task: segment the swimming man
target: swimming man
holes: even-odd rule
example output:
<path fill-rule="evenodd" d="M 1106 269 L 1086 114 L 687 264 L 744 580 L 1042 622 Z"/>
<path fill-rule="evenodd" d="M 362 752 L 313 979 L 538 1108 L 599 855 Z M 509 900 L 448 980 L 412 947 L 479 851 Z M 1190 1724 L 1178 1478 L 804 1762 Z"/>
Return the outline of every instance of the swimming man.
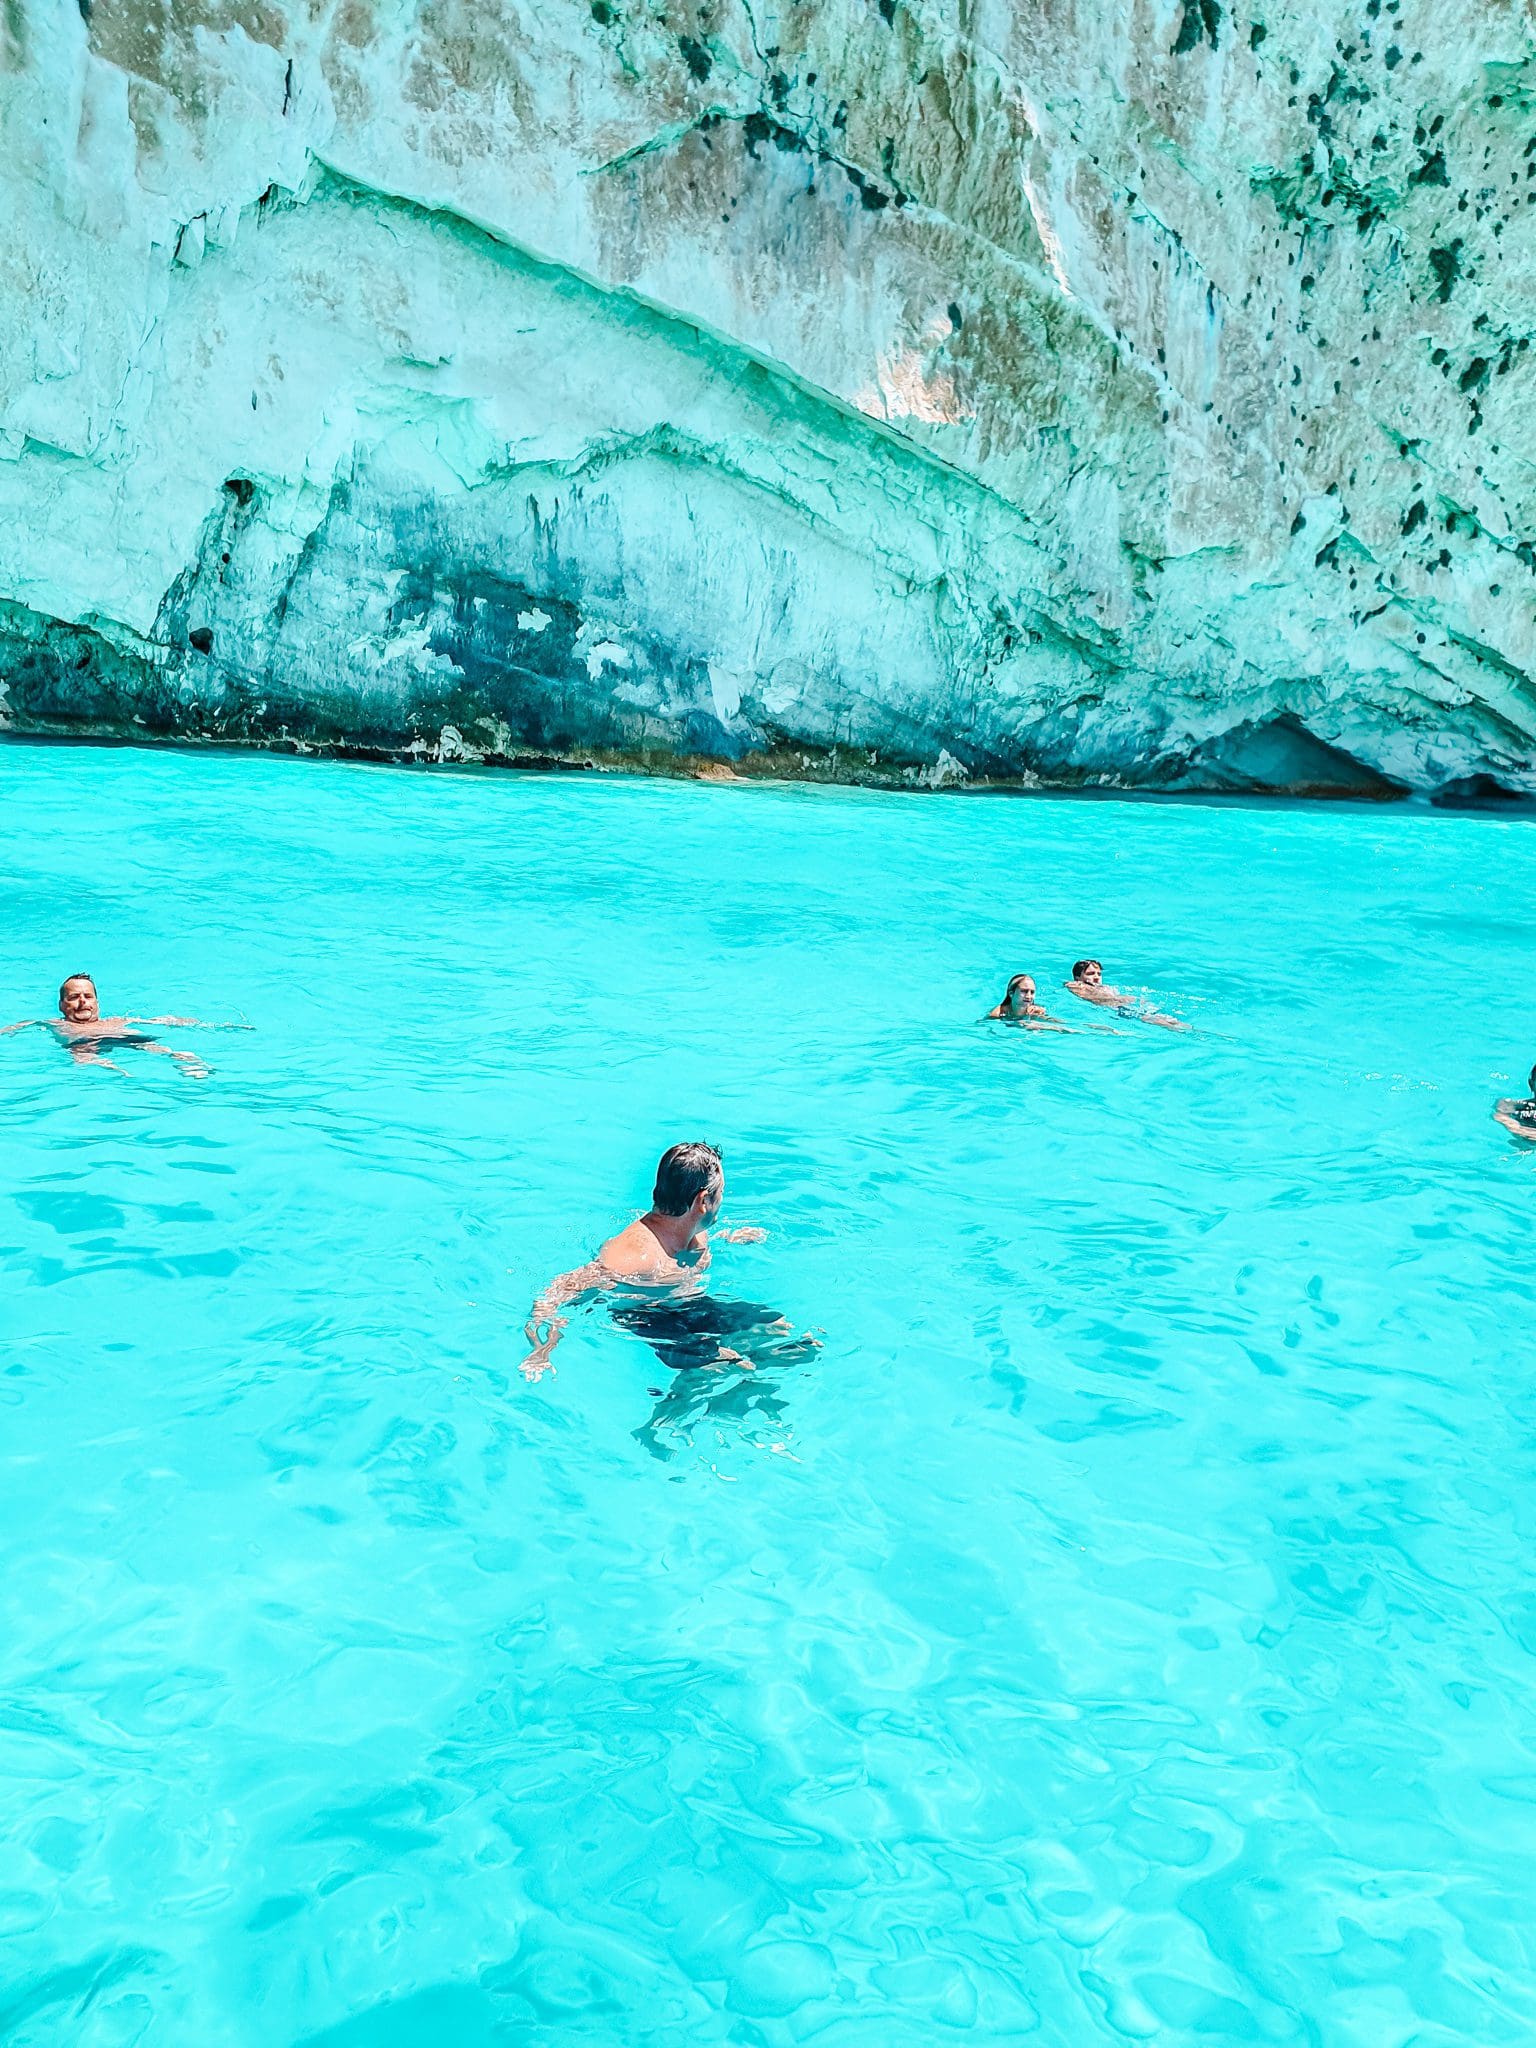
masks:
<path fill-rule="evenodd" d="M 520 1369 L 531 1382 L 552 1368 L 551 1355 L 567 1324 L 560 1312 L 581 1297 L 616 1290 L 626 1297 L 615 1318 L 647 1339 L 668 1367 L 751 1363 L 719 1339 L 744 1327 L 737 1312 L 750 1312 L 751 1326 L 789 1330 L 787 1321 L 753 1304 L 711 1302 L 698 1284 L 711 1262 L 709 1227 L 719 1214 L 725 1185 L 719 1151 L 704 1142 L 671 1146 L 658 1163 L 651 1209 L 603 1244 L 593 1260 L 552 1280 L 535 1303 L 524 1332 L 533 1348 Z M 760 1242 L 768 1233 L 754 1226 L 715 1232 L 718 1242 Z"/>
<path fill-rule="evenodd" d="M 206 1078 L 209 1069 L 195 1054 L 175 1050 L 154 1039 L 142 1026 L 196 1026 L 200 1020 L 183 1017 L 144 1018 L 128 1016 L 101 1017 L 96 986 L 88 974 L 74 974 L 65 979 L 59 990 L 59 1018 L 43 1020 L 24 1020 L 2 1029 L 7 1034 L 40 1025 L 50 1029 L 68 1047 L 76 1064 L 101 1064 L 122 1071 L 102 1051 L 103 1046 L 129 1046 L 173 1058 L 195 1077 Z"/>
<path fill-rule="evenodd" d="M 1184 1021 L 1150 1007 L 1140 1006 L 1134 995 L 1104 985 L 1102 964 L 1097 959 L 1087 958 L 1074 962 L 1071 979 L 1064 984 L 1068 991 L 1084 1001 L 1097 1006 L 1115 1009 L 1119 1014 L 1174 1030 L 1186 1030 L 1190 1028 Z"/>
<path fill-rule="evenodd" d="M 1070 1033 L 1072 1029 L 1055 1019 L 1038 1003 L 1036 984 L 1033 977 L 1026 973 L 1019 973 L 1010 978 L 1002 1002 L 986 1014 L 986 1021 L 1000 1020 L 1029 1029 Z"/>
<path fill-rule="evenodd" d="M 1526 1099 L 1505 1098 L 1498 1101 L 1493 1112 L 1494 1119 L 1518 1137 L 1536 1142 L 1536 1068 L 1533 1068 L 1528 1080 L 1531 1096 Z"/>

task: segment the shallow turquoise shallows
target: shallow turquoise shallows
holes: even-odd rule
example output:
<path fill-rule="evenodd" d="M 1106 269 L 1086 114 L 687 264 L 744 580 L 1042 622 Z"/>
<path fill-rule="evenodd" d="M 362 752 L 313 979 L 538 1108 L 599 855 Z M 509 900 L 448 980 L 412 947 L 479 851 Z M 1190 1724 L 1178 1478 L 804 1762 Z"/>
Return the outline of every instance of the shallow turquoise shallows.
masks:
<path fill-rule="evenodd" d="M 165 1031 L 212 1063 L 205 1082 L 141 1051 L 91 1071 L 39 1031 L 1 1039 L 0 1341 L 0 2038 L 8 2048 L 743 2048 L 1245 2043 L 1401 2048 L 1529 2043 L 1536 2028 L 1536 1504 L 1535 1159 L 1488 1117 L 1536 1056 L 1536 824 L 1418 810 L 933 797 L 387 770 L 286 760 L 12 746 L 0 751 L 0 1007 L 42 1017 L 65 971 L 89 969 L 108 1008 L 249 1020 L 250 1032 Z M 533 1292 L 643 1205 L 663 1145 L 702 1134 L 725 1149 L 728 1218 L 772 1234 L 716 1256 L 713 1286 L 823 1334 L 821 1350 L 744 1372 L 678 1375 L 602 1312 L 579 1314 L 539 1386 L 517 1372 Z M 1075 1024 L 1063 973 L 1084 952 L 1197 1026 L 1045 1037 L 978 1022 L 1018 968 Z"/>

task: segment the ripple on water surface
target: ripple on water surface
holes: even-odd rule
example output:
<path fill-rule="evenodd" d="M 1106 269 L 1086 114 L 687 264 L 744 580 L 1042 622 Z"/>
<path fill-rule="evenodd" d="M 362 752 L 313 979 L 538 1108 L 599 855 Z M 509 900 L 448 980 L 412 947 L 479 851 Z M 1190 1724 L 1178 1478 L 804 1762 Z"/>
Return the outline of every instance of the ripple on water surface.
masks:
<path fill-rule="evenodd" d="M 498 2042 L 929 2048 L 934 2041 L 1513 2045 L 1536 2032 L 1529 1915 L 1535 1839 L 1529 1247 L 1536 1163 L 1488 1123 L 1489 1105 L 1533 1059 L 1533 825 L 1407 810 L 976 800 L 382 771 L 251 758 L 17 748 L 0 752 L 0 991 L 9 1016 L 45 1013 L 62 972 L 89 967 L 108 1006 L 251 1020 L 251 1033 L 165 1033 L 211 1059 L 207 1083 L 127 1052 L 122 1074 L 78 1069 L 40 1032 L 0 1040 L 9 1169 L 1 1195 L 0 1453 L 5 1463 L 0 2041 L 91 2048 L 486 2048 Z M 673 1376 L 641 1331 L 580 1313 L 538 1388 L 515 1371 L 531 1295 L 642 1202 L 661 1146 L 693 1134 L 725 1147 L 730 1215 L 772 1235 L 719 1253 L 713 1285 L 823 1337 L 744 1374 Z M 1085 950 L 1197 1026 L 1045 1037 L 977 1023 L 1016 968 L 1071 1022 L 1091 1021 L 1058 984 Z"/>

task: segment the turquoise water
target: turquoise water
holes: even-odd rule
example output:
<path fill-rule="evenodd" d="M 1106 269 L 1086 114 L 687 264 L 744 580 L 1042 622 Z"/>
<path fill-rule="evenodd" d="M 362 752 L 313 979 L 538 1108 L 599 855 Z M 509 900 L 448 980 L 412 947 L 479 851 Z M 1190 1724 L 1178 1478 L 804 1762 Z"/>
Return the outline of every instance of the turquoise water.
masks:
<path fill-rule="evenodd" d="M 66 970 L 94 972 L 104 1006 L 250 1020 L 250 1033 L 165 1032 L 210 1059 L 207 1082 L 130 1051 L 121 1074 L 78 1069 L 42 1032 L 2 1039 L 0 1579 L 0 2038 L 11 2048 L 490 2048 L 490 2043 L 931 2048 L 935 2042 L 1527 2044 L 1536 2025 L 1530 1909 L 1536 1840 L 1532 1156 L 1489 1122 L 1491 1102 L 1536 1059 L 1536 825 L 1392 810 L 974 799 L 418 773 L 264 758 L 0 749 L 0 1009 L 42 1016 Z M 677 1387 L 638 1337 L 579 1316 L 537 1388 L 516 1371 L 531 1295 L 644 1203 L 662 1145 L 697 1134 L 725 1148 L 728 1216 L 772 1235 L 718 1254 L 713 1284 L 825 1333 L 813 1360 Z M 1078 952 L 1193 1019 L 1197 1032 L 1043 1037 L 976 1022 L 1017 968 L 1053 993 Z"/>

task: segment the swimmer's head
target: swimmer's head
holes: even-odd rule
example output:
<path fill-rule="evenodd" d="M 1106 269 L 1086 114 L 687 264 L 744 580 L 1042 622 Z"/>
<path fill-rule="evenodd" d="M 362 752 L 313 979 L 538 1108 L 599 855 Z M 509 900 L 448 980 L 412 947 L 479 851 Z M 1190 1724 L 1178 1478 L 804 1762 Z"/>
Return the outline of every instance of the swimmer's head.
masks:
<path fill-rule="evenodd" d="M 1102 985 L 1103 975 L 1102 964 L 1096 959 L 1089 958 L 1076 961 L 1073 966 L 1072 975 L 1073 980 L 1092 986 Z"/>
<path fill-rule="evenodd" d="M 1528 1081 L 1531 1097 L 1536 1100 L 1536 1066 L 1533 1066 Z"/>
<path fill-rule="evenodd" d="M 99 1021 L 99 1012 L 97 992 L 91 977 L 85 974 L 73 974 L 62 983 L 59 992 L 59 1011 L 68 1022 L 77 1023 Z"/>
<path fill-rule="evenodd" d="M 1017 1013 L 1033 1008 L 1036 1004 L 1037 994 L 1035 979 L 1025 972 L 1013 976 L 1008 983 L 1003 1006 Z"/>
<path fill-rule="evenodd" d="M 719 1210 L 723 1193 L 723 1166 L 718 1150 L 705 1142 L 687 1142 L 670 1147 L 658 1164 L 652 1204 L 656 1213 L 677 1218 L 696 1211 L 699 1221 L 706 1224 Z"/>

